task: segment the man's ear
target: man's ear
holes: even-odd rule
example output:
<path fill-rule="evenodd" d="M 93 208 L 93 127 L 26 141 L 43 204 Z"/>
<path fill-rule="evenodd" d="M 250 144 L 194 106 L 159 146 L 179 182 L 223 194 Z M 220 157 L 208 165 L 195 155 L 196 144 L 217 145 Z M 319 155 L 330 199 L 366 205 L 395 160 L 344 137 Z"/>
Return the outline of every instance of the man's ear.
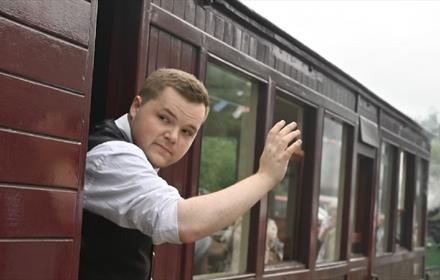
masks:
<path fill-rule="evenodd" d="M 142 100 L 141 96 L 137 95 L 134 98 L 130 107 L 129 113 L 130 119 L 132 119 L 136 116 L 137 112 L 141 106 L 142 104 Z"/>

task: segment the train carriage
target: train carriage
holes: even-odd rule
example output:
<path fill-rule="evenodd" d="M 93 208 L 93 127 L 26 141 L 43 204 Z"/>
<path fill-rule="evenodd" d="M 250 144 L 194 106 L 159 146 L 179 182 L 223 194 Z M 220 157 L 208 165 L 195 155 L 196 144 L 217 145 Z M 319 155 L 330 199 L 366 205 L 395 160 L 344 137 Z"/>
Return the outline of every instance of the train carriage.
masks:
<path fill-rule="evenodd" d="M 424 273 L 426 218 L 426 197 L 430 150 L 430 138 L 420 126 L 324 58 L 236 0 L 76 0 L 42 1 L 7 0 L 0 3 L 0 159 L 0 279 L 77 279 L 81 225 L 83 177 L 88 128 L 102 119 L 117 117 L 126 112 L 148 73 L 162 67 L 178 68 L 194 74 L 204 82 L 210 94 L 210 114 L 187 155 L 176 164 L 161 171 L 161 175 L 185 197 L 212 192 L 252 173 L 256 169 L 267 129 L 278 119 L 298 121 L 303 134 L 303 150 L 292 156 L 285 179 L 255 206 L 232 225 L 193 244 L 155 246 L 152 279 L 423 279 Z"/>

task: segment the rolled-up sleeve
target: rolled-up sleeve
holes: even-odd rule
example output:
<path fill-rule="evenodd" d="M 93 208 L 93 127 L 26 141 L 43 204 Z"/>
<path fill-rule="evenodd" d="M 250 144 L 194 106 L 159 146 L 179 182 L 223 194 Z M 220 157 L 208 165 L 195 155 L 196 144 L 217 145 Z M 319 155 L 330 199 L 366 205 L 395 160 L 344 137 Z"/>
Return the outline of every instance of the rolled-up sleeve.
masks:
<path fill-rule="evenodd" d="M 182 199 L 177 190 L 160 177 L 150 163 L 141 149 L 131 143 L 119 141 L 110 141 L 97 146 L 87 153 L 84 199 L 84 207 L 90 211 L 112 221 L 122 227 L 136 229 L 151 237 L 154 244 L 169 243 L 180 243 L 177 218 L 177 202 Z"/>

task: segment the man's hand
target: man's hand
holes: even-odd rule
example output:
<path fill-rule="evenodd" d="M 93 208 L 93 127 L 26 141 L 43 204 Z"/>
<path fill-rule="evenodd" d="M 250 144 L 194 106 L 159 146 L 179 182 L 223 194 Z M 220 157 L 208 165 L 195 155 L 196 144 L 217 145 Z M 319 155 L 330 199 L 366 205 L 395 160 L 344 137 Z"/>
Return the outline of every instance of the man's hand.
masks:
<path fill-rule="evenodd" d="M 300 140 L 301 132 L 297 129 L 297 125 L 294 121 L 286 125 L 284 119 L 275 124 L 270 130 L 267 135 L 264 149 L 260 159 L 260 165 L 257 173 L 269 178 L 273 181 L 274 186 L 282 180 L 287 170 L 288 162 L 292 155 L 300 150 L 302 141 Z"/>
<path fill-rule="evenodd" d="M 301 145 L 300 133 L 295 122 L 285 125 L 285 121 L 279 121 L 268 133 L 265 146 L 260 161 L 260 166 L 258 172 L 222 190 L 205 195 L 192 197 L 178 202 L 178 214 L 179 234 L 181 242 L 193 242 L 217 231 L 232 223 L 242 215 L 249 209 L 279 182 L 280 182 L 286 173 L 288 162 L 294 152 L 299 150 Z"/>

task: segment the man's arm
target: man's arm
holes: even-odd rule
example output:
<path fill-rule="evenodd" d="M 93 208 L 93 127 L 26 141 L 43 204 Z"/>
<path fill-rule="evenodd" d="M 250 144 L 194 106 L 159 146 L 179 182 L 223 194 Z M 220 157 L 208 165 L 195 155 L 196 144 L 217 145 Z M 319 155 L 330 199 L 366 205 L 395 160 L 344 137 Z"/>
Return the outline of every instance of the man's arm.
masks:
<path fill-rule="evenodd" d="M 282 180 L 286 172 L 288 163 L 290 158 L 294 152 L 300 149 L 301 144 L 301 140 L 297 140 L 290 144 L 295 139 L 300 138 L 300 131 L 296 129 L 296 123 L 291 123 L 286 126 L 284 121 L 279 121 L 268 133 L 264 149 L 260 159 L 258 172 L 222 190 L 205 195 L 194 197 L 184 200 L 178 202 L 177 211 L 180 241 L 185 242 L 192 242 L 211 234 L 231 224 L 249 209 L 269 191 Z"/>

